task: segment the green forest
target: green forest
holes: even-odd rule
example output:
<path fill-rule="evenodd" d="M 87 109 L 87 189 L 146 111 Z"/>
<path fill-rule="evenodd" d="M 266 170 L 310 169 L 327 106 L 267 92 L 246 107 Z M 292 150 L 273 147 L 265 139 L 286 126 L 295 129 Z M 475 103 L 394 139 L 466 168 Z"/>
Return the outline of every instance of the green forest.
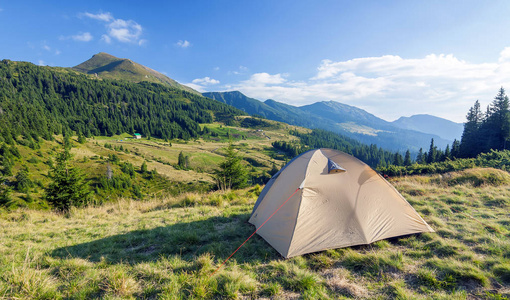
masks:
<path fill-rule="evenodd" d="M 100 135 L 107 136 L 123 133 L 140 133 L 146 137 L 150 136 L 166 139 L 180 138 L 187 139 L 200 136 L 200 123 L 210 123 L 214 121 L 226 121 L 244 113 L 232 107 L 185 91 L 147 82 L 135 83 L 113 80 L 98 80 L 68 69 L 36 66 L 30 63 L 2 60 L 0 64 L 0 140 L 10 144 L 20 135 L 30 140 L 41 138 L 51 140 L 53 135 L 71 131 L 87 137 Z"/>

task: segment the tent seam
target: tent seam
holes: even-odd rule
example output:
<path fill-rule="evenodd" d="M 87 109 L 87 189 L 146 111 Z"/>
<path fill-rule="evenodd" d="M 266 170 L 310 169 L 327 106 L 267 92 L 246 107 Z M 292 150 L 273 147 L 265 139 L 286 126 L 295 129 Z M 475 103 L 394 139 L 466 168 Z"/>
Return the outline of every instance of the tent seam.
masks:
<path fill-rule="evenodd" d="M 301 204 L 303 199 L 303 192 L 305 187 L 303 186 L 301 190 L 301 196 L 299 201 L 298 208 L 294 224 L 294 229 L 293 227 L 291 238 L 290 238 L 288 247 L 287 256 L 288 257 L 290 252 L 292 243 L 295 233 L 300 212 L 301 208 Z M 311 158 L 316 154 L 314 153 L 311 157 L 306 166 L 304 173 L 304 179 L 301 185 L 303 185 L 306 180 L 307 176 L 307 172 L 311 161 Z M 322 153 L 321 154 L 325 156 L 320 149 L 318 150 Z M 306 153 L 310 151 L 305 152 Z"/>

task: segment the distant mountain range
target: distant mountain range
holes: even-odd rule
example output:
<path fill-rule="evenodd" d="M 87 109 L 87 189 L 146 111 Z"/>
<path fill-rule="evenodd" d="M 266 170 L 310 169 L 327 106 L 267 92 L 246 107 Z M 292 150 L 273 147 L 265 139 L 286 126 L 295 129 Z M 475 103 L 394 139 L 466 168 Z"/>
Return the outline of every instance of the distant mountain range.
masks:
<path fill-rule="evenodd" d="M 356 107 L 332 101 L 319 102 L 299 107 L 286 104 L 270 99 L 263 102 L 246 96 L 238 91 L 224 92 L 204 93 L 203 96 L 214 99 L 242 110 L 251 115 L 258 115 L 273 120 L 310 128 L 319 128 L 342 134 L 367 144 L 375 144 L 386 149 L 402 151 L 409 149 L 416 152 L 421 148 L 428 149 L 432 137 L 438 147 L 443 148 L 452 143 L 453 139 L 459 139 L 462 133 L 463 125 L 429 115 L 418 115 L 410 117 L 403 117 L 393 122 L 388 122 Z M 133 82 L 148 81 L 187 91 L 199 95 L 200 93 L 156 71 L 128 59 L 118 58 L 106 53 L 102 52 L 94 55 L 88 60 L 72 68 L 73 70 L 91 75 L 98 78 L 122 80 Z"/>
<path fill-rule="evenodd" d="M 463 125 L 440 118 L 426 115 L 419 115 L 407 118 L 402 118 L 393 122 L 386 121 L 358 108 L 333 101 L 325 101 L 299 107 L 286 104 L 269 99 L 263 102 L 246 96 L 238 91 L 230 92 L 213 92 L 203 93 L 204 96 L 231 105 L 252 115 L 258 115 L 269 119 L 309 128 L 319 128 L 343 134 L 367 144 L 375 144 L 387 149 L 402 151 L 408 150 L 417 151 L 421 148 L 427 151 L 433 137 L 437 146 L 443 149 L 455 139 L 460 139 Z"/>
<path fill-rule="evenodd" d="M 452 140 L 456 139 L 459 140 L 463 132 L 464 126 L 462 123 L 456 123 L 445 119 L 430 115 L 424 114 L 420 114 L 409 117 L 400 117 L 399 119 L 392 122 L 395 126 L 405 129 L 413 130 L 417 131 L 431 134 L 435 134 L 443 138 L 448 140 Z"/>
<path fill-rule="evenodd" d="M 92 56 L 90 59 L 72 68 L 74 70 L 83 73 L 94 75 L 100 78 L 123 80 L 134 82 L 138 82 L 145 81 L 158 83 L 172 87 L 182 89 L 197 94 L 201 94 L 190 87 L 181 84 L 159 72 L 127 59 L 118 58 L 106 53 L 102 52 Z"/>

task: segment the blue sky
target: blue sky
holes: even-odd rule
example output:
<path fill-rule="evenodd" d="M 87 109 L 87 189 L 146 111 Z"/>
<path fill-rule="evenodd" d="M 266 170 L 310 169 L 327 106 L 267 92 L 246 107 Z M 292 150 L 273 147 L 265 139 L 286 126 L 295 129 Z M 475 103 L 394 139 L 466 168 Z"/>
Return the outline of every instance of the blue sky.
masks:
<path fill-rule="evenodd" d="M 427 113 L 462 122 L 469 107 L 478 99 L 485 105 L 491 102 L 500 87 L 510 87 L 510 1 L 351 1 L 162 1 L 152 2 L 130 1 L 0 1 L 0 59 L 22 60 L 42 65 L 70 67 L 89 59 L 95 53 L 106 52 L 121 58 L 128 58 L 161 72 L 178 81 L 202 91 L 239 90 L 249 96 L 262 100 L 269 98 L 294 105 L 303 105 L 318 101 L 333 100 L 360 107 L 388 120 L 420 113 Z"/>

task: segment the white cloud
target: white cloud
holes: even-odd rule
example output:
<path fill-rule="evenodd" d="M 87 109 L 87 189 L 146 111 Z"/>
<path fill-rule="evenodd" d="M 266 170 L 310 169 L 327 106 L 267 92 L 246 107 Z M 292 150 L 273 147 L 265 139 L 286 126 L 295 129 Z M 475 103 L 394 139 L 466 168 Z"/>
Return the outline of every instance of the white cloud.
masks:
<path fill-rule="evenodd" d="M 140 39 L 139 39 L 142 33 L 142 26 L 135 22 L 136 21 L 128 20 L 116 19 L 108 25 L 108 35 L 111 37 L 116 39 L 121 42 L 130 43 L 138 43 Z"/>
<path fill-rule="evenodd" d="M 202 78 L 198 78 L 193 80 L 192 83 L 203 85 L 215 85 L 220 83 L 220 81 L 213 79 L 209 77 L 206 77 Z"/>
<path fill-rule="evenodd" d="M 238 69 L 239 70 L 229 71 L 226 73 L 230 75 L 232 74 L 237 75 L 241 75 L 246 73 L 250 70 L 247 67 L 240 65 Z"/>
<path fill-rule="evenodd" d="M 108 12 L 95 14 L 86 12 L 79 15 L 86 17 L 106 23 L 106 34 L 102 34 L 101 40 L 109 44 L 114 40 L 125 43 L 130 43 L 139 45 L 143 45 L 148 41 L 141 38 L 143 31 L 143 27 L 139 24 L 133 20 L 128 20 L 118 19 L 114 18 L 112 14 Z"/>
<path fill-rule="evenodd" d="M 85 32 L 76 35 L 72 35 L 71 37 L 74 41 L 87 42 L 91 41 L 93 38 L 93 37 L 89 32 Z"/>
<path fill-rule="evenodd" d="M 43 45 L 42 48 L 47 51 L 51 51 L 51 48 L 47 45 Z"/>
<path fill-rule="evenodd" d="M 333 100 L 363 108 L 390 121 L 404 115 L 427 113 L 451 119 L 458 122 L 465 122 L 465 114 L 478 98 L 484 106 L 490 103 L 500 87 L 510 84 L 510 46 L 501 51 L 498 62 L 477 64 L 464 61 L 451 54 L 431 54 L 421 58 L 408 59 L 393 55 L 359 58 L 343 61 L 323 60 L 312 78 L 302 81 L 291 81 L 286 74 L 255 73 L 247 80 L 223 87 L 230 90 L 239 90 L 249 96 L 263 100 L 272 99 L 295 105 L 304 105 L 319 101 Z"/>
<path fill-rule="evenodd" d="M 114 19 L 111 13 L 107 12 L 108 13 L 102 13 L 94 14 L 86 12 L 82 14 L 80 15 L 82 15 L 89 18 L 106 22 L 108 22 Z"/>
<path fill-rule="evenodd" d="M 111 42 L 111 40 L 110 36 L 109 36 L 105 34 L 103 34 L 101 38 L 101 40 L 107 43 L 108 44 L 112 43 Z"/>
<path fill-rule="evenodd" d="M 206 86 L 216 85 L 220 83 L 220 81 L 209 77 L 205 77 L 203 78 L 199 78 L 195 79 L 190 83 L 185 83 L 184 85 L 188 86 L 200 92 L 206 92 L 207 90 Z"/>
<path fill-rule="evenodd" d="M 187 48 L 191 46 L 191 43 L 188 41 L 186 40 L 182 41 L 184 40 L 179 40 L 176 44 L 176 46 L 183 48 Z"/>
<path fill-rule="evenodd" d="M 38 65 L 40 66 L 44 66 L 47 64 L 42 60 L 38 60 Z"/>

